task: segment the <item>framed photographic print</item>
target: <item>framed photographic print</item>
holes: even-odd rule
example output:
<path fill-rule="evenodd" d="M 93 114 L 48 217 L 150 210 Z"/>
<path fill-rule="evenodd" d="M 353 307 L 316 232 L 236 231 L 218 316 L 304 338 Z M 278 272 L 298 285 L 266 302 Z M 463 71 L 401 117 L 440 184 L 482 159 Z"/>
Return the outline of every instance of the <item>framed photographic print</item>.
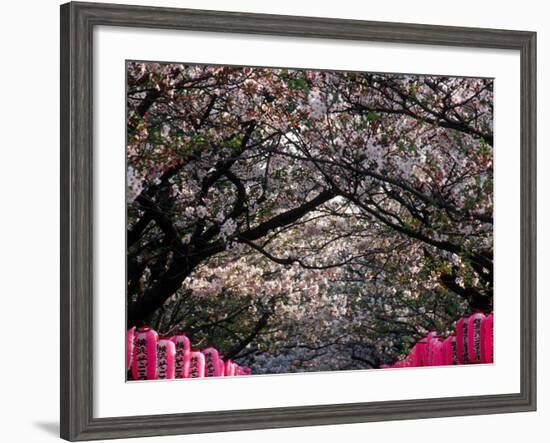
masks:
<path fill-rule="evenodd" d="M 527 32 L 70 2 L 61 8 L 61 436 L 70 441 L 527 411 L 536 408 L 536 338 L 535 291 L 536 33 Z"/>

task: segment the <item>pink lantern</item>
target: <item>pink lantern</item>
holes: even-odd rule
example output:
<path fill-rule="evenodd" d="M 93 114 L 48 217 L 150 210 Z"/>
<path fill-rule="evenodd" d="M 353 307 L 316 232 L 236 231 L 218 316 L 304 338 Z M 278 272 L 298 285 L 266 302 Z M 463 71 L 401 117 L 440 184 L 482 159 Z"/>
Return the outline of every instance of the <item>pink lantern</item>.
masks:
<path fill-rule="evenodd" d="M 417 367 L 426 366 L 427 355 L 426 350 L 427 352 L 427 341 L 424 337 L 416 343 L 411 353 L 411 366 Z"/>
<path fill-rule="evenodd" d="M 225 374 L 225 364 L 223 360 L 224 359 L 219 358 L 218 361 L 218 370 L 219 376 L 223 377 Z"/>
<path fill-rule="evenodd" d="M 421 340 L 415 344 L 409 355 L 410 365 L 413 367 L 419 367 L 425 365 L 426 353 L 425 355 L 426 347 L 426 343 Z"/>
<path fill-rule="evenodd" d="M 432 366 L 441 366 L 443 363 L 443 346 L 442 341 L 436 338 L 432 338 L 429 343 L 429 351 L 430 357 L 429 357 Z"/>
<path fill-rule="evenodd" d="M 443 342 L 441 339 L 439 342 L 439 351 L 437 355 L 438 361 L 436 361 L 436 365 L 442 366 L 444 364 L 443 361 L 444 357 L 443 352 Z"/>
<path fill-rule="evenodd" d="M 429 360 L 429 344 L 432 339 L 435 338 L 436 334 L 433 330 L 425 337 L 418 341 L 415 346 L 416 350 L 416 366 L 426 366 L 430 365 Z"/>
<path fill-rule="evenodd" d="M 493 363 L 493 314 L 491 313 L 482 321 L 481 330 L 481 347 L 482 363 Z"/>
<path fill-rule="evenodd" d="M 208 377 L 219 376 L 220 374 L 218 361 L 219 357 L 218 351 L 213 347 L 208 347 L 201 352 L 204 354 L 205 362 L 205 376 Z"/>
<path fill-rule="evenodd" d="M 235 365 L 231 360 L 227 360 L 225 364 L 226 365 L 225 372 L 225 376 L 235 376 Z"/>
<path fill-rule="evenodd" d="M 415 347 L 413 347 L 409 353 L 408 356 L 409 365 L 410 367 L 414 367 L 418 366 L 417 362 L 416 353 Z"/>
<path fill-rule="evenodd" d="M 172 340 L 166 339 L 161 339 L 157 346 L 157 359 L 158 375 L 158 379 L 173 379 L 175 376 L 175 354 L 176 352 L 175 345 Z"/>
<path fill-rule="evenodd" d="M 189 373 L 191 354 L 190 340 L 183 334 L 179 334 L 171 337 L 171 341 L 175 344 L 175 378 L 189 378 Z"/>
<path fill-rule="evenodd" d="M 130 329 L 127 332 L 126 355 L 127 353 L 126 362 L 126 369 L 128 370 L 131 368 L 133 356 L 134 346 L 134 342 L 135 326 Z"/>
<path fill-rule="evenodd" d="M 134 350 L 132 366 L 132 376 L 134 380 L 151 380 L 157 378 L 157 350 L 158 334 L 152 329 L 148 327 L 140 327 L 135 334 L 134 345 Z"/>
<path fill-rule="evenodd" d="M 199 351 L 191 351 L 190 366 L 190 378 L 200 378 L 205 377 L 205 357 L 203 353 Z"/>
<path fill-rule="evenodd" d="M 468 322 L 466 318 L 462 318 L 457 322 L 456 329 L 456 340 L 457 358 L 458 364 L 465 364 L 469 363 L 468 346 Z"/>
<path fill-rule="evenodd" d="M 469 363 L 482 363 L 481 342 L 481 335 L 482 323 L 485 318 L 485 315 L 481 313 L 475 313 L 469 317 L 468 322 L 468 351 Z"/>
<path fill-rule="evenodd" d="M 435 365 L 436 355 L 440 352 L 439 345 L 439 341 L 435 332 L 430 332 L 426 338 L 427 344 L 426 357 L 426 361 L 425 366 L 431 366 Z"/>
<path fill-rule="evenodd" d="M 452 335 L 448 337 L 443 341 L 442 348 L 442 365 L 456 365 L 458 362 L 457 358 L 457 354 L 456 337 Z"/>

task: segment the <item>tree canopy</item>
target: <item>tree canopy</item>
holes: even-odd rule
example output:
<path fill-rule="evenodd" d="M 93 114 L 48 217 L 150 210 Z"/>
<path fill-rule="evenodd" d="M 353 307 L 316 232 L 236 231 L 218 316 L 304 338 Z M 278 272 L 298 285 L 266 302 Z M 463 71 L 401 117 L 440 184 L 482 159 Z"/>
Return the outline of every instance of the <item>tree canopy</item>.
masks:
<path fill-rule="evenodd" d="M 162 335 L 185 329 L 196 343 L 212 343 L 227 357 L 250 365 L 255 373 L 366 368 L 394 360 L 430 329 L 446 330 L 459 315 L 476 310 L 491 311 L 493 296 L 493 83 L 492 79 L 262 68 L 128 62 L 127 67 L 127 325 L 152 324 Z"/>

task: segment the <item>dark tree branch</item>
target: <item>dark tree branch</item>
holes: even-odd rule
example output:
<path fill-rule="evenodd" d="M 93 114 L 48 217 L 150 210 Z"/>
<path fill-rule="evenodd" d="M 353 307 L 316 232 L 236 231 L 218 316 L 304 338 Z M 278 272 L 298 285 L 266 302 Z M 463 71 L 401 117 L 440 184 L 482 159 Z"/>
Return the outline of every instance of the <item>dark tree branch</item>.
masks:
<path fill-rule="evenodd" d="M 267 324 L 271 314 L 267 312 L 264 312 L 256 324 L 252 332 L 227 352 L 223 354 L 226 359 L 233 359 L 238 356 L 239 352 L 245 349 L 247 345 L 253 341 Z"/>
<path fill-rule="evenodd" d="M 157 283 L 150 288 L 135 302 L 128 306 L 128 327 L 135 326 L 145 321 L 158 309 L 163 305 L 165 301 L 179 289 L 186 277 L 190 275 L 197 266 L 206 259 L 225 250 L 226 246 L 225 242 L 219 241 L 208 243 L 204 237 L 199 237 L 190 247 L 188 251 L 175 257 L 169 269 L 158 279 Z M 294 222 L 335 196 L 334 191 L 324 190 L 311 200 L 304 203 L 300 206 L 278 215 L 252 229 L 239 234 L 244 239 L 251 241 L 263 237 L 272 230 Z M 167 227 L 166 235 L 171 235 L 171 230 Z"/>

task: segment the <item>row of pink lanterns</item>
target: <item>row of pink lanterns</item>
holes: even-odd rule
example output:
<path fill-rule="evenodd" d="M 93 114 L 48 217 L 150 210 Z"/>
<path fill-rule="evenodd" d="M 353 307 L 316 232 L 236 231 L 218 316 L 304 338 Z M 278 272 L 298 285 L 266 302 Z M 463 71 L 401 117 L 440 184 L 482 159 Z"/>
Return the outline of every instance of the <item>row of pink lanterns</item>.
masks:
<path fill-rule="evenodd" d="M 444 339 L 438 336 L 436 332 L 431 332 L 425 337 L 416 343 L 406 358 L 389 365 L 381 365 L 380 368 L 391 368 L 472 364 L 493 363 L 493 313 L 485 315 L 479 311 L 467 317 L 457 320 L 455 332 Z"/>
<path fill-rule="evenodd" d="M 236 363 L 229 360 L 224 361 L 216 349 L 210 346 L 200 351 L 193 351 L 187 336 L 183 334 L 178 334 L 168 338 L 159 339 L 158 333 L 149 327 L 142 327 L 137 329 L 134 327 L 127 331 L 127 349 L 126 368 L 131 371 L 132 380 L 144 380 L 211 377 L 249 375 L 251 370 L 247 367 L 242 367 Z"/>

